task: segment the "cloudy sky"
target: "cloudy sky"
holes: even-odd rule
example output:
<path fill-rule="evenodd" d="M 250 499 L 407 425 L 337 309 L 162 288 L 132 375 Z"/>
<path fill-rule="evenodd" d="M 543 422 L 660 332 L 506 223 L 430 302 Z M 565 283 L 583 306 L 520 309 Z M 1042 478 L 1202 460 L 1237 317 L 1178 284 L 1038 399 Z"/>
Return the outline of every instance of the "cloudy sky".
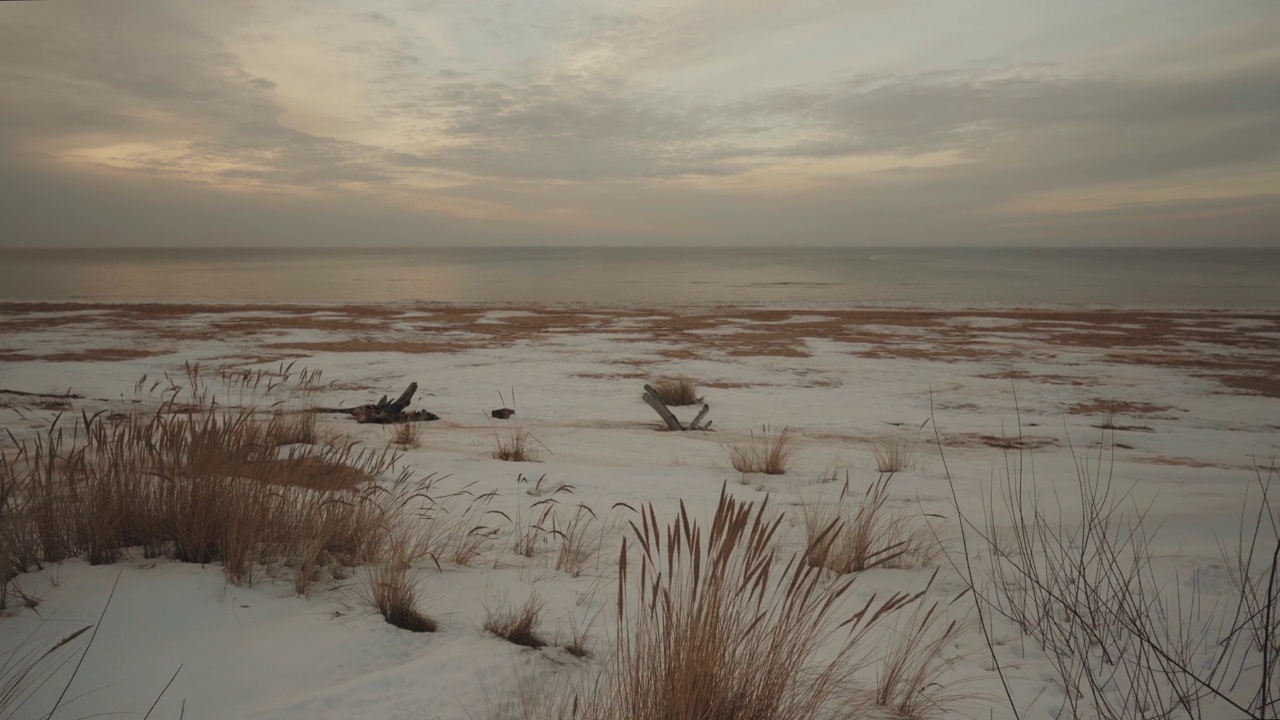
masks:
<path fill-rule="evenodd" d="M 1280 0 L 659 0 L 44 0 L 0 3 L 0 246 L 572 244 L 1057 245 L 1280 245 Z"/>

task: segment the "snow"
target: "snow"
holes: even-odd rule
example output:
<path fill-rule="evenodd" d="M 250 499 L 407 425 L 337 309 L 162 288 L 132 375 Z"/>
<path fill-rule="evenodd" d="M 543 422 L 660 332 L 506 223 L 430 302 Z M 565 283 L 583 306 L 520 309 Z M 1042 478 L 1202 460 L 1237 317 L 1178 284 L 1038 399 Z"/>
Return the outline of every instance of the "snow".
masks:
<path fill-rule="evenodd" d="M 847 468 L 854 493 L 876 478 L 873 442 L 895 437 L 911 444 L 918 462 L 894 479 L 893 503 L 948 518 L 940 529 L 950 539 L 955 515 L 934 433 L 938 433 L 965 512 L 977 515 L 982 493 L 1003 472 L 1007 457 L 980 437 L 1025 434 L 1049 443 L 1032 454 L 1037 482 L 1057 489 L 1070 511 L 1078 458 L 1105 442 L 1116 480 L 1150 508 L 1148 524 L 1163 526 L 1156 551 L 1181 571 L 1220 568 L 1220 541 L 1235 538 L 1246 488 L 1257 481 L 1254 466 L 1278 455 L 1276 399 L 1225 393 L 1216 382 L 1181 368 L 1106 362 L 1098 350 L 1041 346 L 1019 349 L 1023 379 L 1000 378 L 1010 364 L 989 359 L 867 357 L 864 345 L 814 337 L 800 341 L 808 357 L 709 354 L 685 361 L 661 355 L 684 340 L 647 335 L 644 316 L 615 319 L 599 328 L 549 329 L 534 339 L 439 353 L 290 351 L 301 366 L 322 370 L 324 380 L 374 391 L 324 390 L 315 400 L 321 406 L 355 405 L 418 381 L 423 388 L 414 405 L 442 416 L 423 429 L 421 448 L 406 451 L 405 461 L 421 473 L 448 475 L 441 488 L 498 493 L 493 506 L 509 514 L 532 503 L 518 475 L 573 485 L 572 502 L 590 506 L 613 526 L 600 559 L 578 579 L 553 570 L 549 557 L 522 558 L 501 542 L 473 566 L 416 567 L 425 611 L 441 623 L 436 634 L 411 634 L 384 623 L 361 598 L 359 578 L 348 578 L 300 599 L 282 577 L 241 589 L 227 584 L 220 569 L 133 557 L 115 565 L 92 567 L 79 559 L 15 579 L 24 591 L 42 600 L 35 610 L 11 608 L 0 622 L 0 650 L 51 644 L 77 628 L 96 623 L 98 630 L 58 717 L 141 717 L 180 667 L 152 717 L 219 718 L 484 718 L 510 700 L 522 682 L 543 683 L 599 668 L 607 651 L 618 545 L 626 534 L 627 506 L 654 505 L 660 521 L 670 520 L 680 500 L 697 516 L 708 518 L 723 482 L 736 495 L 790 510 L 783 549 L 801 548 L 798 502 L 837 498 L 841 482 L 819 482 L 832 468 Z M 320 330 L 294 329 L 283 334 L 218 340 L 178 339 L 164 342 L 165 354 L 123 361 L 0 359 L 0 388 L 31 391 L 70 387 L 85 396 L 75 408 L 120 409 L 140 376 L 181 375 L 183 361 L 221 362 L 261 356 L 264 343 L 336 339 Z M 559 650 L 518 648 L 483 632 L 484 608 L 507 598 L 518 603 L 534 592 L 544 599 L 549 636 L 592 623 L 599 653 L 594 660 L 576 660 Z M 657 416 L 640 399 L 642 379 L 617 379 L 625 372 L 695 377 L 712 407 L 715 433 L 659 432 Z M 1023 718 L 1050 718 L 1063 702 L 1042 653 L 1001 626 L 997 638 Z M 973 618 L 948 654 L 959 656 L 945 676 L 980 698 L 954 711 L 955 717 L 1012 717 Z M 800 437 L 794 468 L 785 475 L 741 478 L 729 466 L 724 447 L 766 426 L 792 428 Z M 6 332 L 0 347 L 27 353 L 37 344 L 60 351 L 155 342 L 144 330 L 105 327 L 88 338 L 53 330 Z M 494 435 L 508 426 L 486 414 L 515 392 L 516 421 L 545 447 L 540 463 L 503 463 L 490 457 Z M 1100 416 L 1068 414 L 1068 407 L 1098 398 L 1167 406 L 1168 411 L 1116 416 L 1116 425 L 1146 428 L 1103 432 Z M 921 586 L 934 568 L 868 571 L 857 582 L 859 596 Z M 385 446 L 390 432 L 326 415 L 321 428 L 340 427 L 371 447 Z M 70 661 L 18 716 L 38 718 L 60 691 L 75 663 Z M 23 406 L 24 417 L 5 411 L 3 424 L 24 438 L 54 412 Z M 981 343 L 1022 347 L 1028 337 L 984 332 Z M 939 587 L 954 596 L 963 586 L 944 559 Z M 488 311 L 477 323 L 504 323 L 532 312 Z M 1226 578 L 1207 570 L 1196 577 L 1211 592 L 1221 591 Z M 974 316 L 969 327 L 1004 330 L 1010 322 Z M 703 334 L 744 332 L 753 324 L 731 322 Z M 796 324 L 827 317 L 798 314 L 781 322 Z M 1049 380 L 1065 376 L 1083 377 L 1081 385 Z M 401 339 L 409 329 L 391 324 L 386 329 Z M 481 335 L 440 333 L 467 342 Z M 676 408 L 687 421 L 697 408 Z"/>

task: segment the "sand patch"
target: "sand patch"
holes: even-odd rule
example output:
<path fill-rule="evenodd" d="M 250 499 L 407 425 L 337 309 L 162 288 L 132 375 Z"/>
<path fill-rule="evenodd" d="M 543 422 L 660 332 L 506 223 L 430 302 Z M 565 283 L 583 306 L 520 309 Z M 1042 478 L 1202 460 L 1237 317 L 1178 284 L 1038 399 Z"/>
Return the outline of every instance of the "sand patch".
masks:
<path fill-rule="evenodd" d="M 598 309 L 583 312 L 560 308 L 431 305 L 206 305 L 47 303 L 0 303 L 0 327 L 64 331 L 74 337 L 87 320 L 104 330 L 135 332 L 138 342 L 133 348 L 68 350 L 47 356 L 10 352 L 0 355 L 8 361 L 126 359 L 162 354 L 136 348 L 174 345 L 184 341 L 222 341 L 258 345 L 266 337 L 296 331 L 322 332 L 333 340 L 281 339 L 275 348 L 300 351 L 360 352 L 374 350 L 419 353 L 505 346 L 513 341 L 593 334 L 619 342 L 657 342 L 665 347 L 658 351 L 665 359 L 744 357 L 809 358 L 808 339 L 841 344 L 845 352 L 862 357 L 948 363 L 979 360 L 1011 362 L 1034 352 L 1062 363 L 1087 366 L 1096 362 L 1176 368 L 1216 382 L 1226 391 L 1280 398 L 1280 313 L 1063 310 L 967 310 L 847 309 L 804 315 L 794 311 L 722 307 L 674 312 L 669 308 Z M 1088 377 L 1027 373 L 1028 381 L 1071 386 L 1088 385 Z M 403 319 L 429 317 L 431 328 L 417 327 L 437 339 L 406 338 Z M 994 379 L 1019 378 L 1015 374 L 987 373 Z M 989 328 L 1000 328 L 999 337 L 990 337 Z M 456 334 L 445 342 L 438 335 Z"/>
<path fill-rule="evenodd" d="M 0 360 L 7 361 L 79 362 L 105 362 L 131 360 L 170 354 L 171 350 L 163 349 L 148 350 L 137 348 L 96 348 L 98 349 L 72 350 L 39 354 L 5 351 L 0 351 Z"/>
<path fill-rule="evenodd" d="M 272 343 L 263 344 L 264 348 L 311 352 L 362 353 L 379 352 L 413 354 L 452 353 L 463 352 L 473 347 L 463 343 L 360 340 L 355 339 L 324 342 Z"/>
<path fill-rule="evenodd" d="M 984 447 L 1008 450 L 1031 450 L 1057 446 L 1059 442 L 1055 437 L 1027 435 L 998 436 L 989 434 L 973 433 L 951 433 L 941 435 L 944 445 L 952 447 Z M 935 439 L 931 437 L 925 439 L 930 444 L 935 444 Z"/>
<path fill-rule="evenodd" d="M 1153 457 L 1141 457 L 1133 458 L 1135 461 L 1150 464 L 1170 466 L 1178 466 L 1194 468 L 1239 469 L 1245 466 L 1206 462 L 1194 458 L 1182 456 L 1155 456 Z"/>
<path fill-rule="evenodd" d="M 1126 415 L 1134 417 L 1141 417 L 1170 418 L 1167 414 L 1171 411 L 1183 412 L 1171 406 L 1152 403 L 1095 398 L 1091 400 L 1074 404 L 1067 408 L 1066 412 L 1070 414 L 1083 415 Z"/>

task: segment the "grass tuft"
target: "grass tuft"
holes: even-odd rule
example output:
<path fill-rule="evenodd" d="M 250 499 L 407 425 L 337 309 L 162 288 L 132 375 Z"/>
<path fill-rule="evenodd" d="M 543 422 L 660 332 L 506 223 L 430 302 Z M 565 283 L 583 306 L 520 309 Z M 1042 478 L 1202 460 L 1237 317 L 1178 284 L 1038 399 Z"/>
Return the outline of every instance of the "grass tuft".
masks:
<path fill-rule="evenodd" d="M 697 405 L 703 403 L 703 398 L 698 396 L 696 382 L 688 376 L 678 376 L 673 378 L 663 378 L 651 383 L 658 399 L 668 406 L 682 406 Z"/>
<path fill-rule="evenodd" d="M 410 566 L 403 548 L 397 548 L 386 561 L 377 564 L 369 569 L 367 590 L 371 603 L 389 624 L 413 632 L 436 632 L 437 622 L 417 610 L 416 589 L 409 575 Z"/>
<path fill-rule="evenodd" d="M 558 644 L 573 657 L 581 659 L 593 658 L 592 645 L 592 639 L 589 626 L 583 628 L 574 623 L 570 628 L 569 637 Z"/>
<path fill-rule="evenodd" d="M 420 447 L 421 441 L 421 423 L 404 422 L 396 424 L 392 439 L 392 443 L 407 449 Z"/>
<path fill-rule="evenodd" d="M 526 427 L 522 421 L 509 418 L 503 420 L 503 429 L 491 419 L 489 420 L 494 439 L 492 455 L 495 459 L 512 462 L 539 462 L 541 455 L 540 449 L 546 449 Z M 515 391 L 511 389 L 512 400 L 509 407 L 515 408 Z M 499 391 L 500 401 L 507 407 L 505 396 Z"/>
<path fill-rule="evenodd" d="M 737 471 L 744 474 L 763 474 L 776 475 L 785 474 L 793 456 L 798 449 L 795 437 L 787 426 L 780 431 L 774 432 L 766 425 L 759 434 L 752 432 L 747 440 L 730 444 L 727 449 L 731 465 Z"/>
<path fill-rule="evenodd" d="M 560 528 L 560 544 L 557 550 L 554 569 L 568 574 L 572 577 L 579 577 L 589 564 L 600 557 L 606 531 L 597 521 L 595 514 L 588 506 L 579 504 L 570 520 Z"/>
<path fill-rule="evenodd" d="M 892 475 L 887 473 L 869 486 L 860 502 L 851 502 L 847 476 L 837 503 L 807 503 L 803 506 L 805 531 L 809 544 L 808 563 L 842 574 L 859 572 L 878 567 L 907 568 L 927 564 L 937 559 L 941 549 L 931 529 L 916 516 L 903 511 L 896 513 L 886 508 Z"/>
<path fill-rule="evenodd" d="M 514 644 L 535 649 L 541 648 L 549 644 L 540 633 L 539 626 L 543 606 L 541 598 L 533 593 L 523 605 L 516 607 L 510 606 L 504 601 L 495 608 L 487 607 L 484 629 L 494 635 Z"/>
<path fill-rule="evenodd" d="M 879 439 L 873 442 L 872 451 L 878 472 L 883 474 L 900 472 L 916 467 L 918 461 L 913 443 L 902 438 L 895 437 Z"/>

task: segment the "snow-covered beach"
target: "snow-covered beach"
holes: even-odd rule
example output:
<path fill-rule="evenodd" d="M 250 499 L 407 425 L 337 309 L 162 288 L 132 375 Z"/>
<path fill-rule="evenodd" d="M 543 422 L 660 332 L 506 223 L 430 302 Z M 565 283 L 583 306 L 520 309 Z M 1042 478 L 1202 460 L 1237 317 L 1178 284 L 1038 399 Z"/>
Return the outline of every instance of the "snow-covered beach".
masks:
<path fill-rule="evenodd" d="M 1163 578 L 1212 596 L 1229 591 L 1222 549 L 1240 533 L 1242 509 L 1275 467 L 1280 439 L 1280 314 L 1271 311 L 997 310 L 502 307 L 419 304 L 282 306 L 7 303 L 0 305 L 0 418 L 16 443 L 38 437 L 57 413 L 122 413 L 134 408 L 139 377 L 181 376 L 185 362 L 245 369 L 294 363 L 324 373 L 315 405 L 346 408 L 420 384 L 414 405 L 441 416 L 422 427 L 418 447 L 403 448 L 402 466 L 441 477 L 440 492 L 493 493 L 489 504 L 509 520 L 532 512 L 531 481 L 572 486 L 559 500 L 589 507 L 607 529 L 600 551 L 577 577 L 555 570 L 551 552 L 514 553 L 510 532 L 496 537 L 469 566 L 427 561 L 414 568 L 424 611 L 440 623 L 436 633 L 414 634 L 392 627 L 367 606 L 353 577 L 329 582 L 305 597 L 270 572 L 247 588 L 229 584 L 220 569 L 131 553 L 111 566 L 74 559 L 13 579 L 38 605 L 12 604 L 0 621 L 0 650 L 53 641 L 86 624 L 98 629 L 58 717 L 143 716 L 159 695 L 153 718 L 485 718 L 503 713 L 522 691 L 601 670 L 610 652 L 619 545 L 632 535 L 630 509 L 651 504 L 664 524 L 683 506 L 706 523 L 724 484 L 739 499 L 767 502 L 786 514 L 777 548 L 785 554 L 804 550 L 803 506 L 837 499 L 846 481 L 857 497 L 879 476 L 876 453 L 894 447 L 907 460 L 893 478 L 888 502 L 932 526 L 949 552 L 917 568 L 865 570 L 854 582 L 854 596 L 923 589 L 936 568 L 935 597 L 948 602 L 964 590 L 950 475 L 961 511 L 976 518 L 1015 458 L 1067 514 L 1078 510 L 1077 473 L 1081 461 L 1109 476 L 1145 511 Z M 963 629 L 946 648 L 941 680 L 968 696 L 943 708 L 940 717 L 1014 717 L 969 601 L 949 605 Z M 1043 652 L 1005 622 L 994 627 L 1002 667 L 1020 717 L 1054 717 L 1065 704 Z M 554 646 L 531 651 L 485 633 L 486 608 L 539 595 L 548 638 L 591 627 L 596 654 L 581 660 Z M 644 383 L 673 375 L 692 378 L 711 409 L 712 432 L 669 432 L 640 397 Z M 743 475 L 730 467 L 726 448 L 767 427 L 795 432 L 796 454 L 784 475 Z M 487 414 L 505 402 L 536 441 L 539 463 L 509 463 L 492 458 L 495 437 L 509 426 Z M 320 417 L 321 431 L 339 430 L 371 449 L 388 446 L 393 430 L 332 414 Z M 42 717 L 77 664 L 78 653 L 14 717 Z M 696 409 L 675 409 L 686 422 Z"/>

